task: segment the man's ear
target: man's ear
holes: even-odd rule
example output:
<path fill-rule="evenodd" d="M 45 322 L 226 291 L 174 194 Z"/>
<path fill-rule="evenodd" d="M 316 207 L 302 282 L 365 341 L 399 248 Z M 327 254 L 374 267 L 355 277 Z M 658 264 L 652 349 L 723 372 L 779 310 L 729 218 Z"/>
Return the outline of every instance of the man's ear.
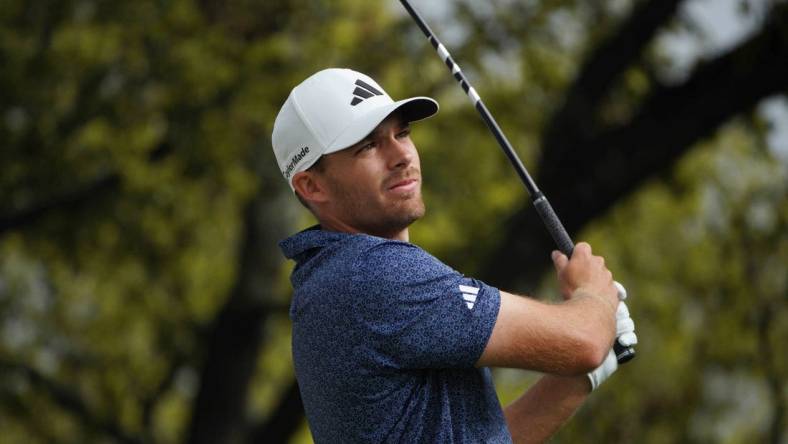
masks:
<path fill-rule="evenodd" d="M 293 177 L 292 182 L 294 188 L 302 198 L 308 202 L 314 202 L 319 203 L 326 202 L 328 199 L 325 186 L 313 172 L 308 171 L 297 172 Z"/>

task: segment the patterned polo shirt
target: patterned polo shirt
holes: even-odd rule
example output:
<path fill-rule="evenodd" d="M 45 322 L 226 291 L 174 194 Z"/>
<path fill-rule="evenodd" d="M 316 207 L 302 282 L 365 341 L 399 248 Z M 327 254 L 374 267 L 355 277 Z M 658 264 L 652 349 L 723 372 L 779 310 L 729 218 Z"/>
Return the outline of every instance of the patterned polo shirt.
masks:
<path fill-rule="evenodd" d="M 332 232 L 313 227 L 282 241 L 280 246 L 285 256 L 297 262 L 290 279 L 295 290 L 289 314 L 293 323 L 292 349 L 296 374 L 313 439 L 320 443 L 511 443 L 489 369 L 474 368 L 490 337 L 501 304 L 498 289 L 464 276 L 413 244 L 366 235 Z"/>

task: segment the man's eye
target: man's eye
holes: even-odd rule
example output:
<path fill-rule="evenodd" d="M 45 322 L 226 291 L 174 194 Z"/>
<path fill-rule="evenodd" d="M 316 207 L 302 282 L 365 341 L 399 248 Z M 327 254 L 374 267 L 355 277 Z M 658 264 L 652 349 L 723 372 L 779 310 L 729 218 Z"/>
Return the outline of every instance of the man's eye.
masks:
<path fill-rule="evenodd" d="M 408 128 L 399 132 L 397 135 L 400 138 L 408 137 L 412 131 Z"/>
<path fill-rule="evenodd" d="M 359 153 L 363 151 L 369 150 L 375 147 L 375 142 L 371 141 L 369 142 L 367 142 L 361 145 L 356 152 L 357 153 Z"/>

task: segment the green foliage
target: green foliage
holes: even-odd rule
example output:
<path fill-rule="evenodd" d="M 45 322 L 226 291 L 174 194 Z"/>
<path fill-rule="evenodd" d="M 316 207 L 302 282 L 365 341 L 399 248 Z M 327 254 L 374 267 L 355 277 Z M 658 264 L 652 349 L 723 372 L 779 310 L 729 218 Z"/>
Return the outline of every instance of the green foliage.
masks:
<path fill-rule="evenodd" d="M 788 339 L 788 280 L 784 269 L 788 259 L 788 198 L 788 168 L 773 157 L 752 128 L 741 122 L 732 124 L 681 162 L 670 181 L 655 181 L 587 230 L 585 237 L 601 249 L 618 278 L 625 283 L 632 297 L 627 302 L 636 320 L 640 340 L 638 358 L 619 370 L 614 383 L 600 390 L 560 436 L 559 442 L 595 442 L 588 435 L 589 428 L 615 442 L 773 442 L 775 430 L 769 430 L 785 402 L 788 368 L 781 345 Z"/>
<path fill-rule="evenodd" d="M 268 141 L 275 115 L 291 87 L 316 70 L 329 66 L 348 66 L 375 76 L 393 96 L 430 95 L 441 101 L 441 112 L 427 122 L 416 124 L 413 137 L 420 149 L 428 214 L 411 231 L 413 241 L 470 276 L 491 260 L 487 252 L 502 239 L 502 224 L 527 197 L 518 179 L 441 61 L 397 6 L 359 0 L 217 1 L 171 0 L 31 2 L 0 0 L 0 220 L 41 208 L 36 216 L 0 233 L 0 427 L 4 442 L 182 442 L 206 352 L 206 332 L 238 280 L 244 206 L 261 191 L 282 190 Z M 640 356 L 605 385 L 556 439 L 560 442 L 752 442 L 766 437 L 767 418 L 785 404 L 786 354 L 779 352 L 788 337 L 785 265 L 788 261 L 786 169 L 765 152 L 757 130 L 738 122 L 694 151 L 671 176 L 654 181 L 584 233 L 632 293 L 630 307 L 638 326 Z M 455 2 L 434 23 L 435 32 L 455 35 L 447 44 L 531 170 L 537 166 L 540 134 L 585 56 L 613 27 L 628 8 L 569 0 L 541 2 Z M 266 336 L 248 398 L 250 423 L 269 418 L 292 375 L 287 314 L 284 307 L 265 321 Z M 642 69 L 634 67 L 606 106 L 604 120 L 622 121 L 651 85 Z M 289 265 L 282 258 L 280 271 L 262 276 L 272 305 L 287 306 Z M 534 375 L 508 371 L 497 374 L 502 401 L 512 400 L 530 383 Z M 752 422 L 737 420 L 740 396 L 748 396 Z M 292 198 L 279 206 L 284 213 L 296 205 Z M 305 427 L 293 440 L 309 441 Z"/>

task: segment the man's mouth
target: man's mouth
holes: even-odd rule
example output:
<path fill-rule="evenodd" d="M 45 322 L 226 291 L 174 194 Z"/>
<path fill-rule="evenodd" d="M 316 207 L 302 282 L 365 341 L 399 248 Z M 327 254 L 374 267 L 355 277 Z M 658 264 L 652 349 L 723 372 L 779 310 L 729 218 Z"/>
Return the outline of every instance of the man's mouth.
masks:
<path fill-rule="evenodd" d="M 420 180 L 416 177 L 410 177 L 406 178 L 397 180 L 393 183 L 387 187 L 387 191 L 398 193 L 406 194 L 415 191 L 419 185 Z"/>
<path fill-rule="evenodd" d="M 396 182 L 396 183 L 389 187 L 390 190 L 408 187 L 417 183 L 418 183 L 418 179 L 410 178 L 412 179 L 407 179 Z"/>

